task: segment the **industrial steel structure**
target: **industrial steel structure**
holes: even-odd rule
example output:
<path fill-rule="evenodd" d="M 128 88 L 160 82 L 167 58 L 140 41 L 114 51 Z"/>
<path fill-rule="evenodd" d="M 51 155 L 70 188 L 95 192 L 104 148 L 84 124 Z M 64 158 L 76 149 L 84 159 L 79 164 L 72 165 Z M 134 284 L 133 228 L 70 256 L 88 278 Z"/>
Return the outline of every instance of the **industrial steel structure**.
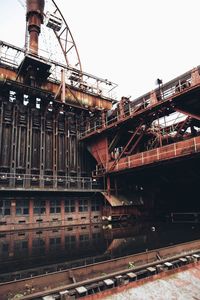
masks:
<path fill-rule="evenodd" d="M 190 159 L 199 162 L 200 142 L 200 66 L 165 84 L 158 80 L 159 88 L 134 100 L 124 97 L 118 102 L 112 96 L 112 92 L 116 85 L 110 81 L 83 72 L 77 48 L 69 27 L 55 1 L 26 0 L 26 41 L 23 49 L 0 40 L 0 198 L 1 230 L 12 230 L 24 227 L 45 227 L 61 225 L 99 222 L 103 219 L 123 219 L 131 215 L 139 216 L 149 209 L 151 199 L 145 200 L 141 178 L 148 168 Z M 54 43 L 58 45 L 60 50 L 57 61 L 48 51 L 44 55 L 40 50 L 39 36 L 44 27 L 54 34 Z M 131 181 L 139 170 L 141 179 L 135 180 L 129 192 L 128 182 L 121 184 L 121 174 L 126 174 Z"/>

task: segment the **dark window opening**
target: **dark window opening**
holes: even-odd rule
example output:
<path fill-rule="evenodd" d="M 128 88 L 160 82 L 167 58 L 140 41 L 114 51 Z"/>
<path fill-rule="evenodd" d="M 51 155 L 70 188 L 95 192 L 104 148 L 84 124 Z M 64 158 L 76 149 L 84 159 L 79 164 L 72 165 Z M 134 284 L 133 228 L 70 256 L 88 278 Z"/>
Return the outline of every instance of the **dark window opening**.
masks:
<path fill-rule="evenodd" d="M 28 215 L 29 213 L 29 200 L 17 200 L 16 203 L 16 215 Z"/>
<path fill-rule="evenodd" d="M 75 201 L 71 199 L 65 199 L 65 212 L 70 212 L 68 213 L 72 212 L 75 212 Z"/>
<path fill-rule="evenodd" d="M 61 201 L 59 200 L 51 200 L 50 203 L 50 213 L 60 213 L 61 211 Z"/>
<path fill-rule="evenodd" d="M 87 212 L 88 210 L 88 199 L 80 199 L 79 202 L 79 212 Z"/>
<path fill-rule="evenodd" d="M 100 205 L 99 200 L 95 199 L 91 201 L 93 202 L 92 203 L 91 210 L 94 211 L 100 211 Z"/>
<path fill-rule="evenodd" d="M 0 216 L 4 216 L 12 214 L 11 213 L 11 201 L 9 200 L 0 200 Z"/>
<path fill-rule="evenodd" d="M 46 213 L 46 201 L 44 200 L 34 200 L 34 214 L 39 214 L 37 215 L 44 214 Z"/>

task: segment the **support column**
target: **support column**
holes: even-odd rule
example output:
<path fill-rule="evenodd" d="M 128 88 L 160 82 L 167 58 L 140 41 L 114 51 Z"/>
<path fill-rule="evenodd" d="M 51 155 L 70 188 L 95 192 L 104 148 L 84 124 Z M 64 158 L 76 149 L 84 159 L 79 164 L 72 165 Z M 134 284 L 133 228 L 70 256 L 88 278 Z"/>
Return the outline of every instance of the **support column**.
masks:
<path fill-rule="evenodd" d="M 39 173 L 40 177 L 40 184 L 39 182 L 40 188 L 44 188 L 44 172 L 45 156 L 45 119 L 46 115 L 45 112 L 42 112 L 41 115 L 41 127 L 40 144 L 40 169 Z"/>
<path fill-rule="evenodd" d="M 11 145 L 11 161 L 10 172 L 14 174 L 16 174 L 16 165 L 17 141 L 17 124 L 18 114 L 18 110 L 16 105 L 15 104 L 13 108 L 12 121 L 12 128 Z M 14 176 L 10 180 L 10 187 L 15 187 L 15 180 L 16 180 Z"/>
<path fill-rule="evenodd" d="M 31 165 L 31 158 L 32 140 L 32 111 L 29 107 L 27 110 L 27 130 L 26 153 L 26 176 L 27 174 L 29 178 L 27 179 L 26 177 L 25 182 L 25 186 L 26 188 L 30 187 L 30 179 L 31 169 L 30 171 Z"/>
<path fill-rule="evenodd" d="M 65 92 L 66 87 L 65 78 L 65 71 L 63 68 L 61 71 L 61 82 L 62 86 L 61 95 L 61 100 L 64 104 L 65 102 L 65 98 L 66 90 Z"/>
<path fill-rule="evenodd" d="M 53 186 L 56 190 L 57 186 L 57 150 L 58 146 L 57 143 L 58 137 L 57 139 L 58 135 L 58 130 L 57 121 L 58 115 L 57 117 L 56 112 L 53 117 Z"/>

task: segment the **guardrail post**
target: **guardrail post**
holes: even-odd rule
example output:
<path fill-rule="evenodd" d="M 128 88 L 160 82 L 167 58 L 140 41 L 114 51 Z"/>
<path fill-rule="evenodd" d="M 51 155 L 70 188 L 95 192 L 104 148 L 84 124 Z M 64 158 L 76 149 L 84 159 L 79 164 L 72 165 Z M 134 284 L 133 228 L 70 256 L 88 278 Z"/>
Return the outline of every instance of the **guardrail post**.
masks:
<path fill-rule="evenodd" d="M 197 149 L 196 138 L 194 138 L 194 147 L 196 153 L 197 151 Z"/>
<path fill-rule="evenodd" d="M 130 168 L 130 156 L 127 157 L 128 164 L 128 168 Z"/>
<path fill-rule="evenodd" d="M 174 143 L 174 151 L 175 157 L 177 153 L 176 150 L 176 143 Z"/>
<path fill-rule="evenodd" d="M 154 104 L 158 103 L 158 101 L 155 91 L 152 91 L 150 94 L 150 105 L 154 105 Z"/>
<path fill-rule="evenodd" d="M 157 148 L 157 160 L 159 160 L 159 148 Z"/>
<path fill-rule="evenodd" d="M 200 83 L 200 77 L 199 73 L 198 68 L 194 68 L 191 73 L 191 85 L 193 86 L 199 83 Z"/>

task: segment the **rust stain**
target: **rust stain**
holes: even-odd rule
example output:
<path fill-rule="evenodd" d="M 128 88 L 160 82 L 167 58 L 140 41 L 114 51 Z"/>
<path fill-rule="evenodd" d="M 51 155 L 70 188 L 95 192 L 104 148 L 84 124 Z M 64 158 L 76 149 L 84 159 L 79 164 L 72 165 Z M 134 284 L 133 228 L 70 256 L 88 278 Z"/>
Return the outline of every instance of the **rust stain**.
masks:
<path fill-rule="evenodd" d="M 165 299 L 174 300 L 184 300 L 199 299 L 200 291 L 200 266 L 197 266 L 185 271 L 177 273 L 155 281 L 147 283 L 141 286 L 124 290 L 123 292 L 107 297 L 101 299 L 108 300 L 147 300 L 145 299 L 152 300 L 167 300 Z"/>

